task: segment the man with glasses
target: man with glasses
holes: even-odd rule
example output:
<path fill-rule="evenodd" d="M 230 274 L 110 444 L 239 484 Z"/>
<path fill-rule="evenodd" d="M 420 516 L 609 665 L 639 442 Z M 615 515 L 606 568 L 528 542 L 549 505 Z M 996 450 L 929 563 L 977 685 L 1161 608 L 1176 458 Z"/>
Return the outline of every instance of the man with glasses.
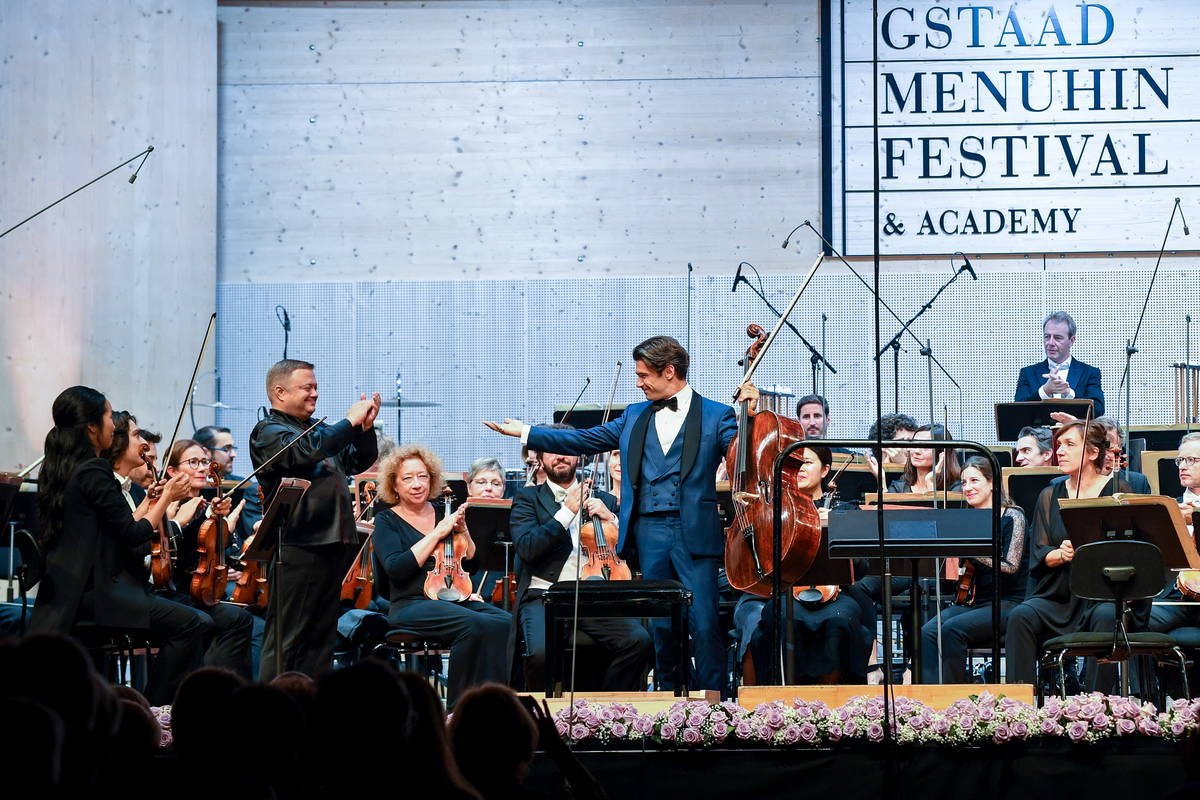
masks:
<path fill-rule="evenodd" d="M 1189 532 L 1195 534 L 1194 521 L 1200 518 L 1192 515 L 1200 512 L 1200 432 L 1191 432 L 1182 438 L 1175 462 L 1178 468 L 1183 495 L 1178 499 L 1185 523 L 1189 523 Z M 1164 605 L 1157 602 L 1152 606 L 1148 631 L 1167 633 L 1178 628 L 1200 626 L 1200 605 Z M 1169 583 L 1159 600 L 1178 603 L 1185 600 L 1175 584 L 1178 573 L 1169 572 Z"/>
<path fill-rule="evenodd" d="M 350 548 L 359 546 L 348 476 L 363 472 L 377 460 L 377 441 L 373 427 L 381 402 L 378 392 L 369 398 L 365 394 L 350 406 L 344 418 L 332 424 L 320 423 L 258 475 L 268 502 L 284 478 L 300 478 L 311 484 L 286 526 L 282 569 L 277 572 L 272 562 L 270 580 L 271 600 L 268 610 L 259 680 L 270 681 L 277 673 L 277 647 L 281 671 L 296 670 L 315 677 L 331 668 L 340 608 L 339 595 Z M 272 407 L 265 418 L 259 421 L 250 435 L 250 459 L 257 468 L 281 451 L 314 424 L 318 391 L 313 363 L 284 358 L 268 370 L 265 387 Z"/>

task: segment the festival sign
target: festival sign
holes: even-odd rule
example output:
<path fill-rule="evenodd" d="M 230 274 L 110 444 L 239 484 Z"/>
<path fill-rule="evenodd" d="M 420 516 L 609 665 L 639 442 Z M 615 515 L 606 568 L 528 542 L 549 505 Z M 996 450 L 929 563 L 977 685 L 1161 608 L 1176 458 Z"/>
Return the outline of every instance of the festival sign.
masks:
<path fill-rule="evenodd" d="M 880 251 L 889 255 L 938 255 L 959 252 L 1004 254 L 1154 251 L 1158 247 L 1176 196 L 1200 217 L 1200 54 L 1194 34 L 1200 8 L 1188 0 L 1112 0 L 1066 3 L 1025 0 L 1003 4 L 878 0 L 878 126 L 880 170 Z M 824 199 L 826 234 L 848 255 L 870 255 L 874 247 L 873 109 L 870 95 L 873 72 L 872 0 L 825 0 Z"/>

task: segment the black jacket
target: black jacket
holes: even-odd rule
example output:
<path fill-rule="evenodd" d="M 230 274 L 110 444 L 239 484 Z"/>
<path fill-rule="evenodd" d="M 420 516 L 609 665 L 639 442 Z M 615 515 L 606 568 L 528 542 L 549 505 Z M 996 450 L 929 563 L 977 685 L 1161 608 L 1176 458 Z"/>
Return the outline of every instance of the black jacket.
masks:
<path fill-rule="evenodd" d="M 311 485 L 289 523 L 286 534 L 286 544 L 308 546 L 358 542 L 352 500 L 348 487 L 349 477 L 370 468 L 378 456 L 374 430 L 363 430 L 345 419 L 331 425 L 320 425 L 257 476 L 268 504 L 283 477 L 310 480 Z M 301 420 L 272 409 L 255 427 L 250 436 L 250 453 L 252 462 L 256 468 L 303 432 L 314 420 Z"/>
<path fill-rule="evenodd" d="M 149 628 L 149 602 L 140 561 L 134 550 L 143 550 L 155 533 L 147 520 L 134 520 L 109 461 L 98 458 L 87 460 L 78 466 L 64 488 L 62 529 L 59 537 L 46 554 L 46 572 L 40 584 L 30 626 L 31 632 L 69 634 L 75 623 L 81 598 L 89 586 L 94 587 L 95 622 L 109 627 Z"/>

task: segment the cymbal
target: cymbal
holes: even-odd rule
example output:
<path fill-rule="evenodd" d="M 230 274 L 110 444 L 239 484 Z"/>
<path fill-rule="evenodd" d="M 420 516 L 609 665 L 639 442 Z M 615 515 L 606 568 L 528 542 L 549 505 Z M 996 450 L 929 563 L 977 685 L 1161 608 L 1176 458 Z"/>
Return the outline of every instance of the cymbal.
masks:
<path fill-rule="evenodd" d="M 441 407 L 440 403 L 436 402 L 404 399 L 398 403 L 396 400 L 383 401 L 381 404 L 382 407 L 393 408 L 424 408 Z"/>
<path fill-rule="evenodd" d="M 254 411 L 258 409 L 254 409 L 227 405 L 219 401 L 212 403 L 203 403 L 197 402 L 192 404 L 195 406 L 232 411 Z"/>

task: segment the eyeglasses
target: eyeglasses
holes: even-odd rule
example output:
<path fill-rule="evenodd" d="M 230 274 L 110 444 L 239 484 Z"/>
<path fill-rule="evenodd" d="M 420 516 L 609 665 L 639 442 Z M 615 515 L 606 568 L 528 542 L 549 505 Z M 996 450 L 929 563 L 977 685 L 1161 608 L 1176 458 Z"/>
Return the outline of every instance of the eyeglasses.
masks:
<path fill-rule="evenodd" d="M 207 459 L 193 458 L 181 462 L 181 465 L 186 465 L 193 469 L 206 468 L 212 464 L 212 459 Z"/>
<path fill-rule="evenodd" d="M 406 485 L 410 485 L 429 482 L 430 478 L 429 474 L 425 473 L 409 475 L 399 477 L 399 482 Z"/>
<path fill-rule="evenodd" d="M 231 454 L 237 451 L 237 447 L 233 444 L 212 448 L 214 451 L 219 450 L 224 452 L 227 454 Z"/>
<path fill-rule="evenodd" d="M 1194 466 L 1200 463 L 1200 457 L 1181 456 L 1174 459 L 1175 466 Z"/>
<path fill-rule="evenodd" d="M 471 485 L 481 488 L 490 486 L 496 488 L 504 487 L 504 482 L 497 479 L 491 479 L 477 478 L 471 481 Z"/>

